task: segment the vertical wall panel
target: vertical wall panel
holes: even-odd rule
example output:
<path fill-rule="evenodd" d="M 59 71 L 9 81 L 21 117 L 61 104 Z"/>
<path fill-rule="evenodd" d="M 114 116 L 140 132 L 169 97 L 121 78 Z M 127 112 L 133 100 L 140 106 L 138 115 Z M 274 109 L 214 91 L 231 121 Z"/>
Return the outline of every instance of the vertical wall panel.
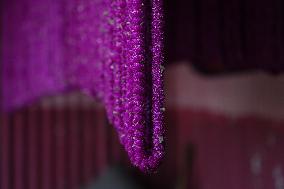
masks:
<path fill-rule="evenodd" d="M 40 149 L 40 153 L 42 153 L 41 165 L 43 172 L 42 170 L 42 175 L 43 177 L 42 182 L 40 188 L 45 189 L 50 189 L 55 187 L 52 184 L 53 180 L 52 179 L 52 157 L 51 159 L 52 153 L 52 137 L 51 139 L 52 133 L 52 126 L 51 128 L 52 122 L 52 110 L 49 108 L 50 109 L 44 108 L 41 109 L 42 113 L 42 124 L 41 122 L 42 128 L 41 133 L 42 139 L 41 137 L 42 144 L 42 148 Z"/>
<path fill-rule="evenodd" d="M 27 172 L 29 177 L 28 180 L 28 189 L 38 189 L 40 186 L 41 179 L 41 174 L 42 174 L 39 170 L 40 161 L 41 161 L 39 158 L 40 150 L 39 146 L 40 142 L 39 138 L 40 124 L 38 121 L 39 117 L 39 111 L 38 107 L 30 107 L 28 110 L 28 116 L 27 114 L 28 124 L 28 128 L 27 126 L 28 133 L 26 137 L 28 137 L 28 147 L 27 145 L 28 151 L 28 158 L 27 165 L 28 163 L 28 168 Z"/>
<path fill-rule="evenodd" d="M 26 137 L 25 135 L 24 137 L 26 127 L 25 123 L 25 112 L 22 111 L 18 111 L 14 113 L 13 121 L 13 125 L 12 126 L 14 130 L 14 145 L 12 150 L 14 151 L 13 156 L 14 154 L 13 162 L 14 160 L 14 171 L 13 171 L 15 175 L 14 188 L 17 189 L 23 189 L 26 187 L 25 184 L 25 170 L 29 167 L 25 166 L 26 152 L 26 148 L 24 145 L 24 141 Z"/>
<path fill-rule="evenodd" d="M 4 114 L 1 114 L 1 123 L 0 127 L 1 131 L 1 138 L 0 136 L 1 146 L 1 184 L 0 182 L 1 189 L 11 189 L 11 181 L 12 177 L 11 176 L 12 174 L 11 169 L 12 159 L 11 154 L 12 144 L 10 140 L 11 134 L 10 119 L 10 115 L 6 114 L 2 113 Z"/>
<path fill-rule="evenodd" d="M 101 110 L 97 110 L 97 119 L 96 123 L 97 123 L 96 129 L 94 135 L 95 139 L 96 139 L 95 143 L 97 147 L 96 154 L 96 166 L 98 173 L 102 172 L 106 167 L 108 162 L 107 159 L 108 159 L 107 152 L 107 136 L 106 138 L 107 132 L 106 127 L 105 116 L 104 112 Z"/>
<path fill-rule="evenodd" d="M 78 126 L 80 125 L 79 120 L 78 110 L 74 108 L 69 108 L 71 109 L 68 109 L 68 150 L 69 164 L 68 166 L 69 170 L 69 174 L 70 188 L 78 188 L 80 183 L 80 166 L 79 162 L 80 150 L 80 145 L 79 130 Z"/>
<path fill-rule="evenodd" d="M 88 184 L 96 172 L 94 172 L 95 160 L 95 152 L 96 148 L 94 140 L 95 129 L 96 125 L 95 124 L 96 116 L 94 111 L 93 108 L 88 107 L 87 109 L 83 109 L 81 113 L 82 114 L 84 115 L 82 122 L 83 122 L 82 134 L 83 136 L 83 146 L 82 144 L 83 152 L 83 172 L 83 183 Z"/>
<path fill-rule="evenodd" d="M 56 108 L 55 117 L 55 122 L 53 127 L 54 129 L 55 150 L 55 157 L 56 176 L 55 189 L 62 189 L 67 187 L 67 182 L 66 173 L 67 175 L 66 166 L 67 161 L 66 163 L 67 156 L 66 152 L 67 147 L 66 140 L 66 127 L 68 127 L 68 124 L 66 124 L 66 110 L 62 108 Z"/>

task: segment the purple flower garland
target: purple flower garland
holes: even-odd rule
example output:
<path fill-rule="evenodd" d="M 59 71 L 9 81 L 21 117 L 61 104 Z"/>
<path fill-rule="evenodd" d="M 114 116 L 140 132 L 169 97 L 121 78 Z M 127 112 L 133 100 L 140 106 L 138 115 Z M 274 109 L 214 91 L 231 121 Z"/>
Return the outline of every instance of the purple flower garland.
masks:
<path fill-rule="evenodd" d="M 164 99 L 163 84 L 163 56 L 162 9 L 161 0 L 61 0 L 53 1 L 39 0 L 35 1 L 27 0 L 16 0 L 12 3 L 8 0 L 4 0 L 3 17 L 3 30 L 2 34 L 3 42 L 3 68 L 2 85 L 3 109 L 10 110 L 18 108 L 37 99 L 42 96 L 78 89 L 101 100 L 105 106 L 109 121 L 117 130 L 121 144 L 125 147 L 132 163 L 145 172 L 152 172 L 156 170 L 164 155 L 164 108 L 163 103 Z"/>
<path fill-rule="evenodd" d="M 162 9 L 160 0 L 151 0 L 150 4 L 142 0 L 134 0 L 130 1 L 120 0 L 110 1 L 111 6 L 106 18 L 108 24 L 107 27 L 110 33 L 106 34 L 104 40 L 110 51 L 107 55 L 105 66 L 107 72 L 105 76 L 106 84 L 105 97 L 104 101 L 109 119 L 116 129 L 119 135 L 121 141 L 129 155 L 131 162 L 145 172 L 152 172 L 157 168 L 164 155 L 164 131 L 163 114 L 164 110 L 163 103 L 164 99 L 162 74 L 164 68 L 162 51 L 163 47 L 162 18 Z"/>

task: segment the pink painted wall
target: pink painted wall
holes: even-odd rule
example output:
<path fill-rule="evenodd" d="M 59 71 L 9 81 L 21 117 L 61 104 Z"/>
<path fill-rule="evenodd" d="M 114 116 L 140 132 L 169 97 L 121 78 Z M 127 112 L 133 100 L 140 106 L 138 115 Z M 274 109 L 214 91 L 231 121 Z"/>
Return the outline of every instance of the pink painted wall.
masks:
<path fill-rule="evenodd" d="M 266 73 L 256 72 L 241 74 L 237 74 L 222 76 L 217 76 L 207 77 L 198 73 L 186 63 L 187 64 L 181 62 L 167 67 L 166 80 L 167 105 L 171 107 L 188 108 L 207 110 L 224 114 L 235 117 L 244 116 L 249 114 L 264 117 L 279 119 L 284 119 L 284 74 L 276 76 L 267 75 Z"/>

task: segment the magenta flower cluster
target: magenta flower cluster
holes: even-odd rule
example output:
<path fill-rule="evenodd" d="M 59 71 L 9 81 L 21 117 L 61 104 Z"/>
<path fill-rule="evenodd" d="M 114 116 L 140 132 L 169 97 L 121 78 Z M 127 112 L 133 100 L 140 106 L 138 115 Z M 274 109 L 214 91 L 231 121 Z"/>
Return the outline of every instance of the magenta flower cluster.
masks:
<path fill-rule="evenodd" d="M 153 0 L 148 2 L 141 0 L 117 0 L 111 2 L 109 11 L 105 12 L 105 26 L 107 32 L 102 41 L 110 53 L 103 52 L 102 56 L 106 56 L 104 72 L 105 86 L 103 97 L 109 119 L 116 129 L 119 135 L 121 141 L 129 155 L 131 162 L 145 172 L 152 172 L 157 168 L 164 155 L 164 132 L 163 113 L 165 109 L 163 105 L 164 98 L 162 77 L 164 68 L 162 51 L 163 47 L 162 16 L 161 0 Z"/>
<path fill-rule="evenodd" d="M 164 108 L 163 103 L 164 99 L 163 86 L 163 56 L 162 9 L 161 0 L 57 0 L 53 1 L 39 0 L 35 1 L 29 0 L 4 0 L 2 31 L 3 46 L 2 85 L 3 108 L 9 110 L 18 108 L 43 96 L 73 90 L 80 90 L 89 95 L 98 99 L 104 104 L 109 121 L 117 130 L 121 144 L 125 147 L 132 163 L 143 171 L 150 172 L 155 171 L 164 155 Z"/>

